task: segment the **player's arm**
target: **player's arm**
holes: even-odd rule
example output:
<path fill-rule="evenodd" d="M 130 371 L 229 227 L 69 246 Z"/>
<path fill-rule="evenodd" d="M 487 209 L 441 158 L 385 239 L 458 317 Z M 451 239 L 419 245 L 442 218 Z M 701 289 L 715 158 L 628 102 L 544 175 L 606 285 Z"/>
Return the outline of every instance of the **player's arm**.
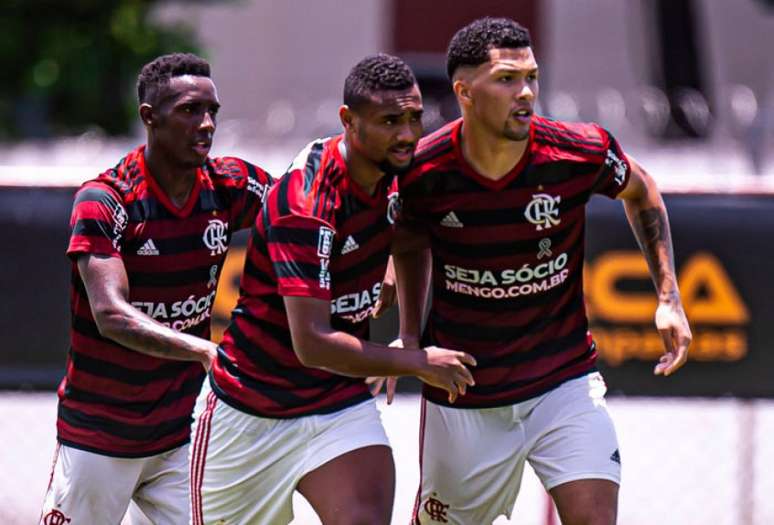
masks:
<path fill-rule="evenodd" d="M 662 337 L 666 351 L 653 371 L 657 374 L 671 375 L 686 362 L 688 349 L 692 336 L 682 304 L 677 282 L 670 229 L 666 208 L 660 193 L 652 177 L 631 157 L 626 157 L 632 169 L 627 186 L 617 195 L 623 202 L 627 217 L 640 248 L 646 260 L 658 294 L 658 307 L 656 311 L 656 325 Z"/>
<path fill-rule="evenodd" d="M 468 385 L 473 385 L 473 377 L 465 365 L 475 366 L 475 361 L 470 354 L 433 347 L 421 349 L 414 347 L 397 352 L 387 346 L 362 340 L 347 333 L 333 329 L 330 325 L 330 301 L 308 297 L 285 296 L 284 300 L 294 349 L 301 363 L 305 366 L 323 369 L 342 375 L 357 377 L 414 375 L 430 385 L 448 390 L 450 403 L 459 395 L 464 395 Z"/>
<path fill-rule="evenodd" d="M 210 341 L 194 336 L 175 331 L 161 324 L 131 305 L 129 301 L 129 287 L 127 274 L 122 258 L 89 254 L 78 255 L 77 263 L 80 275 L 86 289 L 93 316 L 101 335 L 126 347 L 144 354 L 175 360 L 198 361 L 208 370 L 216 354 L 216 345 Z"/>
<path fill-rule="evenodd" d="M 432 258 L 427 236 L 413 231 L 401 228 L 399 229 L 392 246 L 392 254 L 395 270 L 395 278 L 399 308 L 399 338 L 406 346 L 417 345 L 421 336 L 421 329 L 430 288 Z"/>

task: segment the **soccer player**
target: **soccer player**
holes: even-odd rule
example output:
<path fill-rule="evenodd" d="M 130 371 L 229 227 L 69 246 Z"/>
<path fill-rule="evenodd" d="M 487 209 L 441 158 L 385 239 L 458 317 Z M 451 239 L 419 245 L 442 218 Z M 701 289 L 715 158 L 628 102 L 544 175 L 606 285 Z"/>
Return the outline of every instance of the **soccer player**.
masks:
<path fill-rule="evenodd" d="M 638 163 L 624 153 L 611 134 L 597 125 L 556 122 L 533 113 L 538 94 L 538 69 L 527 30 L 512 20 L 483 18 L 457 31 L 448 48 L 447 69 L 463 116 L 419 142 L 415 165 L 401 189 L 407 227 L 420 229 L 429 239 L 430 258 L 426 251 L 408 252 L 395 258 L 401 311 L 401 336 L 404 346 L 415 346 L 428 283 L 432 282 L 432 304 L 421 344 L 464 350 L 476 357 L 475 384 L 455 405 L 449 404 L 442 390 L 426 384 L 423 390 L 421 463 L 421 483 L 414 515 L 415 523 L 489 524 L 501 514 L 509 515 L 517 495 L 525 460 L 529 462 L 556 503 L 564 525 L 615 523 L 621 462 L 614 427 L 604 402 L 605 384 L 595 367 L 597 354 L 585 314 L 582 284 L 585 206 L 594 193 L 621 200 L 659 293 L 656 323 L 666 349 L 654 372 L 669 376 L 685 363 L 691 336 L 677 287 L 666 207 L 652 179 Z"/>
<path fill-rule="evenodd" d="M 362 378 L 377 375 L 413 375 L 446 392 L 451 403 L 473 382 L 465 363 L 475 364 L 468 354 L 433 347 L 396 352 L 383 345 L 367 342 L 369 317 L 373 312 L 387 264 L 398 207 L 398 174 L 409 167 L 421 132 L 422 99 L 412 71 L 401 59 L 380 53 L 363 59 L 348 73 L 340 114 L 344 134 L 311 142 L 296 158 L 286 174 L 273 186 L 259 215 L 248 249 L 239 298 L 210 375 L 197 401 L 191 453 L 192 523 L 280 524 L 292 521 L 292 491 L 303 494 L 325 524 L 389 524 L 396 480 L 393 459 L 377 408 Z"/>
<path fill-rule="evenodd" d="M 265 171 L 238 158 L 208 158 L 220 105 L 208 62 L 192 54 L 163 55 L 143 67 L 138 79 L 139 113 L 147 132 L 147 144 L 128 153 L 116 166 L 83 185 L 75 196 L 71 220 L 72 233 L 67 253 L 72 261 L 71 312 L 72 320 L 67 372 L 58 390 L 58 444 L 52 478 L 42 512 L 41 523 L 106 524 L 120 522 L 131 500 L 155 524 L 180 525 L 189 521 L 188 445 L 193 406 L 204 377 L 216 354 L 216 345 L 209 341 L 212 303 L 232 232 L 252 225 L 271 180 Z"/>

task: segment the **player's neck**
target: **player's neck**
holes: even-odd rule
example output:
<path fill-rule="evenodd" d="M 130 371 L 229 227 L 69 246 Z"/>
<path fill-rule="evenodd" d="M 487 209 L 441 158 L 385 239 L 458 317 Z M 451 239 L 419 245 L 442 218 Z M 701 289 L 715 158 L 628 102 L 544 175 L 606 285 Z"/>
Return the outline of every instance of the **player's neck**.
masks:
<path fill-rule="evenodd" d="M 510 173 L 526 153 L 528 140 L 516 141 L 495 136 L 472 123 L 464 122 L 461 134 L 461 147 L 464 158 L 481 176 L 493 180 L 498 180 Z"/>
<path fill-rule="evenodd" d="M 344 143 L 345 153 L 343 156 L 345 160 L 349 177 L 366 193 L 369 195 L 374 195 L 378 183 L 384 175 L 384 172 L 370 160 L 357 153 L 347 142 L 345 137 Z"/>
<path fill-rule="evenodd" d="M 170 159 L 148 144 L 145 149 L 145 161 L 146 167 L 150 174 L 174 205 L 180 208 L 184 207 L 187 202 L 195 183 L 197 173 L 197 169 L 193 167 L 181 167 L 177 164 L 170 161 Z"/>

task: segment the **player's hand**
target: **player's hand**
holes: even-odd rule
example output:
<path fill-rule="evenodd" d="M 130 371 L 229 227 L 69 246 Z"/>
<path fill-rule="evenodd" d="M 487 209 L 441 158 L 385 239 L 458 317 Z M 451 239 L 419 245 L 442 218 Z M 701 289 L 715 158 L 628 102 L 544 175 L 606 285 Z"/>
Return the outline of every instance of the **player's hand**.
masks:
<path fill-rule="evenodd" d="M 427 356 L 427 366 L 418 376 L 422 381 L 432 386 L 446 390 L 449 394 L 449 402 L 454 403 L 459 395 L 465 395 L 467 387 L 476 385 L 472 375 L 465 365 L 476 366 L 476 359 L 468 353 L 449 350 L 433 346 L 423 348 Z"/>
<path fill-rule="evenodd" d="M 379 295 L 375 303 L 372 315 L 373 318 L 378 318 L 392 306 L 396 303 L 397 297 L 396 285 L 395 280 L 396 280 L 394 266 L 392 262 L 392 257 L 390 257 L 385 275 L 381 286 Z"/>
<path fill-rule="evenodd" d="M 217 350 L 218 346 L 214 343 L 209 341 L 205 341 L 206 345 L 202 352 L 200 361 L 202 365 L 208 373 L 211 368 L 213 363 L 217 358 Z"/>
<path fill-rule="evenodd" d="M 654 374 L 668 376 L 678 370 L 687 361 L 688 349 L 692 339 L 691 331 L 684 311 L 680 301 L 670 301 L 660 302 L 655 315 L 655 323 L 664 343 L 665 351 L 654 369 Z"/>
<path fill-rule="evenodd" d="M 386 384 L 386 399 L 388 405 L 392 403 L 395 394 L 398 377 L 393 377 L 374 376 L 366 378 L 366 383 L 369 387 L 372 396 L 376 397 L 380 392 L 383 386 Z M 402 348 L 404 347 L 402 339 L 398 338 L 389 344 L 390 347 L 398 348 Z"/>

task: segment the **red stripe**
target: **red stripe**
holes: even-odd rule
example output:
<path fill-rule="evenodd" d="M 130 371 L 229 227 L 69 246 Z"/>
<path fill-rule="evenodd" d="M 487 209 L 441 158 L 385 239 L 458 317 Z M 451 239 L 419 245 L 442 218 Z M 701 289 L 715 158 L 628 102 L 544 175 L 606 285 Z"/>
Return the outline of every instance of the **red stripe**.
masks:
<path fill-rule="evenodd" d="M 201 490 L 204 472 L 207 448 L 210 436 L 211 422 L 217 400 L 217 398 L 214 392 L 210 392 L 207 397 L 207 405 L 199 419 L 199 423 L 196 431 L 196 435 L 192 444 L 190 474 L 191 503 L 192 507 L 191 512 L 193 525 L 199 525 L 204 523 L 201 495 Z"/>
<path fill-rule="evenodd" d="M 414 509 L 412 515 L 412 525 L 421 525 L 419 518 L 419 509 L 421 501 L 422 480 L 423 458 L 424 443 L 426 419 L 426 400 L 423 396 L 421 403 L 420 420 L 419 445 L 419 465 L 420 469 L 419 476 L 419 486 L 415 501 Z"/>

